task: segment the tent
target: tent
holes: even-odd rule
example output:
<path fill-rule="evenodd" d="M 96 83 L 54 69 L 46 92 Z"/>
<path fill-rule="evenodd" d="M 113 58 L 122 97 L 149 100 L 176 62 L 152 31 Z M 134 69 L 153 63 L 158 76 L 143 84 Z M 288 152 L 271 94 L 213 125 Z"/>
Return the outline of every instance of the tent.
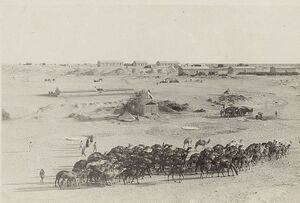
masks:
<path fill-rule="evenodd" d="M 136 118 L 127 111 L 126 110 L 123 114 L 118 117 L 118 120 L 127 122 L 131 122 L 136 120 Z"/>

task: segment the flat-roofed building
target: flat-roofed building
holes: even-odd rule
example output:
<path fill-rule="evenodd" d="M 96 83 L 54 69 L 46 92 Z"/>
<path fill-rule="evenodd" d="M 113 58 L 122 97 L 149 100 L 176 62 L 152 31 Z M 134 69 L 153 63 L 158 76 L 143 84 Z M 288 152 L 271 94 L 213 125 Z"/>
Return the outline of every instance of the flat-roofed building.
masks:
<path fill-rule="evenodd" d="M 144 67 L 148 65 L 149 64 L 145 61 L 133 61 L 132 66 L 139 67 Z"/>
<path fill-rule="evenodd" d="M 158 66 L 176 66 L 180 64 L 178 61 L 157 61 L 156 64 Z"/>
<path fill-rule="evenodd" d="M 118 61 L 110 60 L 112 61 L 106 60 L 102 60 L 104 61 L 98 61 L 97 64 L 98 67 L 119 67 L 123 66 L 124 63 L 122 61 Z"/>
<path fill-rule="evenodd" d="M 256 67 L 252 66 L 236 66 L 234 67 L 228 67 L 228 74 L 232 74 L 247 73 L 255 73 L 256 71 Z"/>
<path fill-rule="evenodd" d="M 209 75 L 213 70 L 209 67 L 205 65 L 198 65 L 196 66 L 189 64 L 178 68 L 178 74 L 179 76 L 184 75 Z"/>
<path fill-rule="evenodd" d="M 297 68 L 296 67 L 286 66 L 280 66 L 276 67 L 272 66 L 270 69 L 270 72 L 273 73 L 293 73 L 297 72 Z"/>

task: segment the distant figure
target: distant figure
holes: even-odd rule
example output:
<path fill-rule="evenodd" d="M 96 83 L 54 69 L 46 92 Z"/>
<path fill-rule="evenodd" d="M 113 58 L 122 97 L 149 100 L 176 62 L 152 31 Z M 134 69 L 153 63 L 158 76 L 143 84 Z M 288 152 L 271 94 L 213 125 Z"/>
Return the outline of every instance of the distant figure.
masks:
<path fill-rule="evenodd" d="M 93 152 L 97 152 L 97 150 L 96 141 L 93 146 Z"/>
<path fill-rule="evenodd" d="M 222 104 L 223 109 L 225 109 L 225 104 Z"/>
<path fill-rule="evenodd" d="M 56 95 L 58 95 L 62 92 L 57 88 L 59 87 L 56 87 L 55 92 Z M 49 78 L 49 80 L 50 80 L 50 79 Z"/>
<path fill-rule="evenodd" d="M 275 112 L 275 116 L 277 119 L 278 114 L 276 110 Z"/>
<path fill-rule="evenodd" d="M 83 141 L 81 139 L 80 144 L 80 149 L 82 149 L 83 145 Z"/>
<path fill-rule="evenodd" d="M 85 147 L 86 146 L 87 149 L 89 146 L 89 139 L 87 139 L 86 143 Z"/>
<path fill-rule="evenodd" d="M 31 152 L 32 146 L 32 141 L 30 141 L 29 144 L 29 152 Z"/>
<path fill-rule="evenodd" d="M 93 134 L 90 138 L 90 141 L 92 144 L 93 140 Z"/>
<path fill-rule="evenodd" d="M 40 172 L 40 178 L 41 178 L 40 182 L 43 183 L 45 182 L 43 181 L 45 176 L 45 172 L 44 169 L 41 169 Z"/>
<path fill-rule="evenodd" d="M 82 147 L 81 154 L 81 156 L 86 156 L 85 151 L 86 148 L 85 145 Z"/>

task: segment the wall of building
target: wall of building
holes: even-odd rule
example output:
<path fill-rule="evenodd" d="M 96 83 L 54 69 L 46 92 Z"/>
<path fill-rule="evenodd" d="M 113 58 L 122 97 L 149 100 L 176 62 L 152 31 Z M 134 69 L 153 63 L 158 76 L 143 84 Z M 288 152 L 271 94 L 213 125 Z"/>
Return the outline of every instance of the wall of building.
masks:
<path fill-rule="evenodd" d="M 144 105 L 143 111 L 143 115 L 147 115 L 158 114 L 158 105 L 156 104 L 151 104 L 147 105 Z"/>
<path fill-rule="evenodd" d="M 98 67 L 118 67 L 123 66 L 123 62 L 115 62 L 111 61 L 113 62 L 98 61 L 97 64 Z"/>
<path fill-rule="evenodd" d="M 217 69 L 217 74 L 220 75 L 227 75 L 228 73 L 228 68 L 223 68 L 221 69 Z"/>
<path fill-rule="evenodd" d="M 172 66 L 179 65 L 179 62 L 171 62 L 157 61 L 156 64 L 158 66 Z"/>
<path fill-rule="evenodd" d="M 178 69 L 178 73 L 179 77 L 181 75 L 195 75 L 200 73 L 204 73 L 204 74 L 208 75 L 210 71 L 210 69 L 206 69 L 194 68 L 184 69 L 186 68 L 179 67 Z"/>
<path fill-rule="evenodd" d="M 297 69 L 295 68 L 276 68 L 275 66 L 275 71 L 279 73 L 283 73 L 288 72 L 288 73 L 297 72 Z"/>
<path fill-rule="evenodd" d="M 247 73 L 251 73 L 256 72 L 256 68 L 252 68 L 246 67 L 245 68 L 241 67 L 229 67 L 228 70 L 228 74 L 232 74 Z"/>
<path fill-rule="evenodd" d="M 143 66 L 141 67 L 146 66 L 149 64 L 146 62 L 137 62 L 135 61 L 131 64 L 134 66 Z"/>

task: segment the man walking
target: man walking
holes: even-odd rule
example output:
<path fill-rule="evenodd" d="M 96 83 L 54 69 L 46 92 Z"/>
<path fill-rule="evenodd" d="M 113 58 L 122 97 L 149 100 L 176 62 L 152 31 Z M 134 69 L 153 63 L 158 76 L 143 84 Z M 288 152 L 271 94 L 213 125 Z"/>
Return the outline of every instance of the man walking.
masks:
<path fill-rule="evenodd" d="M 29 144 L 29 152 L 31 152 L 32 146 L 32 141 L 30 141 Z"/>
<path fill-rule="evenodd" d="M 97 148 L 96 143 L 95 141 L 93 147 L 93 152 L 97 152 Z"/>
<path fill-rule="evenodd" d="M 45 182 L 43 181 L 45 176 L 45 172 L 44 169 L 41 169 L 40 172 L 40 178 L 41 178 L 40 182 L 43 183 Z"/>
<path fill-rule="evenodd" d="M 85 144 L 82 148 L 81 152 L 81 156 L 86 156 L 85 151 L 86 147 Z"/>
<path fill-rule="evenodd" d="M 87 149 L 89 146 L 89 139 L 86 140 L 86 145 L 85 145 Z"/>
<path fill-rule="evenodd" d="M 81 139 L 80 144 L 80 149 L 82 149 L 83 145 L 83 141 Z"/>

